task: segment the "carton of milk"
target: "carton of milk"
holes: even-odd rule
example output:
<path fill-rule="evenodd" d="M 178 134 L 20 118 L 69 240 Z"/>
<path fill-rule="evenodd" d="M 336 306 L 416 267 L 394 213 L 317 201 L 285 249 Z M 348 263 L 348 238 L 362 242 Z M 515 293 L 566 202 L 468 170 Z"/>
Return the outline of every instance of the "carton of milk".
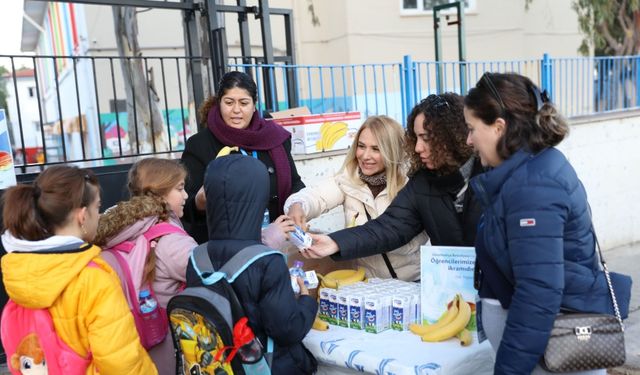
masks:
<path fill-rule="evenodd" d="M 379 333 L 388 329 L 389 329 L 389 320 L 392 296 L 387 295 L 365 295 L 365 331 L 372 333 Z"/>
<path fill-rule="evenodd" d="M 330 304 L 329 298 L 330 288 L 320 288 L 318 293 L 319 295 L 319 318 L 324 321 L 328 322 L 330 321 L 329 312 L 329 302 Z"/>
<path fill-rule="evenodd" d="M 337 291 L 337 302 L 338 306 L 337 319 L 337 325 L 343 327 L 349 327 L 349 308 L 348 291 Z"/>
<path fill-rule="evenodd" d="M 364 329 L 364 315 L 365 317 L 364 300 L 362 293 L 353 293 L 348 296 L 349 306 L 349 327 L 355 329 L 360 330 Z"/>
<path fill-rule="evenodd" d="M 391 319 L 391 328 L 394 330 L 401 331 L 408 330 L 409 324 L 413 322 L 415 318 L 415 312 L 412 295 L 407 294 L 401 294 L 392 298 Z"/>
<path fill-rule="evenodd" d="M 329 291 L 329 308 L 328 321 L 330 324 L 337 325 L 338 313 L 338 302 L 337 295 L 338 293 L 336 289 L 328 289 Z"/>

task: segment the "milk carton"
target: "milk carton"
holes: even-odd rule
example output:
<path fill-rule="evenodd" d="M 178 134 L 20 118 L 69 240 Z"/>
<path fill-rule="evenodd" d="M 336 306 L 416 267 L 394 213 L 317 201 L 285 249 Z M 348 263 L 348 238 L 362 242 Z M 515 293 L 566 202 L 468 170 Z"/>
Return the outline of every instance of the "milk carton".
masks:
<path fill-rule="evenodd" d="M 328 321 L 330 324 L 337 325 L 338 313 L 338 306 L 337 293 L 338 293 L 336 289 L 329 289 L 329 308 Z"/>
<path fill-rule="evenodd" d="M 389 318 L 392 298 L 388 295 L 365 295 L 365 332 L 378 333 L 388 329 L 389 327 Z"/>
<path fill-rule="evenodd" d="M 329 298 L 330 288 L 320 288 L 318 294 L 319 292 L 319 318 L 324 321 L 329 322 L 330 320 L 329 315 L 329 302 L 330 304 Z"/>
<path fill-rule="evenodd" d="M 412 303 L 413 297 L 408 294 L 401 294 L 392 298 L 391 323 L 391 328 L 394 330 L 401 331 L 408 330 L 409 324 L 413 322 L 415 318 L 415 311 Z"/>
<path fill-rule="evenodd" d="M 349 306 L 349 327 L 355 329 L 360 330 L 364 329 L 364 318 L 365 314 L 364 303 L 364 299 L 362 294 L 354 293 L 348 296 Z"/>
<path fill-rule="evenodd" d="M 337 314 L 337 325 L 344 327 L 349 327 L 349 310 L 348 291 L 343 291 L 341 290 L 337 292 L 337 303 L 338 307 Z"/>

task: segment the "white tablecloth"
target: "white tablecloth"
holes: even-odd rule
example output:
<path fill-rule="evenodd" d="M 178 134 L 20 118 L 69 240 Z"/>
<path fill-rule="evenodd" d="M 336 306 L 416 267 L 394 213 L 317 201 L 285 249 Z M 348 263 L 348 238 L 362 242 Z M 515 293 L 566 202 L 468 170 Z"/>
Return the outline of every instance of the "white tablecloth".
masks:
<path fill-rule="evenodd" d="M 367 333 L 362 331 L 330 325 L 329 331 L 311 330 L 304 340 L 304 344 L 314 355 L 320 364 L 318 374 L 345 374 L 363 372 L 382 375 L 389 374 L 400 375 L 404 374 L 419 375 L 445 375 L 492 374 L 494 359 L 493 351 L 487 340 L 481 344 L 474 342 L 470 347 L 461 347 L 458 341 L 453 339 L 438 343 L 423 343 L 419 337 L 407 331 L 403 332 L 388 330 L 378 334 Z"/>

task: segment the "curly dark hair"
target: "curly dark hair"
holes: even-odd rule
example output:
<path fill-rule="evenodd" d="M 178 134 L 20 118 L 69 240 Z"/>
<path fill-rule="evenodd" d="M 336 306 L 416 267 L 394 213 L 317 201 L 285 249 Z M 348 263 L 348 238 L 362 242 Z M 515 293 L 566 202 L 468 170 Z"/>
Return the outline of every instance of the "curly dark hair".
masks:
<path fill-rule="evenodd" d="M 413 175 L 419 170 L 425 167 L 415 149 L 417 138 L 414 129 L 414 122 L 420 114 L 424 115 L 425 140 L 431 148 L 431 158 L 436 168 L 433 172 L 439 175 L 446 175 L 460 168 L 473 154 L 473 149 L 466 144 L 467 130 L 463 112 L 463 99 L 460 95 L 453 93 L 446 93 L 437 95 L 432 94 L 420 101 L 412 110 L 407 119 L 406 142 L 405 150 L 407 157 L 410 161 L 409 175 Z"/>

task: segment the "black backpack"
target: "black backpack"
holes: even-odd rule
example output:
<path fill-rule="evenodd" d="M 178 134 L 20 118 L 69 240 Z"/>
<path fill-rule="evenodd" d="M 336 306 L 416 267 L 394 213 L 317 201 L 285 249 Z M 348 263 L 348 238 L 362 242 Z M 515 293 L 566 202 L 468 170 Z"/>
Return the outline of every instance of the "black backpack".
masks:
<path fill-rule="evenodd" d="M 176 356 L 177 374 L 199 375 L 240 374 L 254 375 L 271 374 L 271 358 L 273 350 L 273 341 L 268 337 L 266 352 L 248 325 L 248 320 L 231 285 L 242 272 L 259 258 L 273 254 L 284 254 L 263 245 L 253 245 L 245 248 L 236 254 L 218 271 L 214 270 L 207 251 L 207 242 L 196 247 L 191 254 L 190 261 L 200 279 L 198 283 L 185 289 L 169 301 L 167 309 Z"/>

